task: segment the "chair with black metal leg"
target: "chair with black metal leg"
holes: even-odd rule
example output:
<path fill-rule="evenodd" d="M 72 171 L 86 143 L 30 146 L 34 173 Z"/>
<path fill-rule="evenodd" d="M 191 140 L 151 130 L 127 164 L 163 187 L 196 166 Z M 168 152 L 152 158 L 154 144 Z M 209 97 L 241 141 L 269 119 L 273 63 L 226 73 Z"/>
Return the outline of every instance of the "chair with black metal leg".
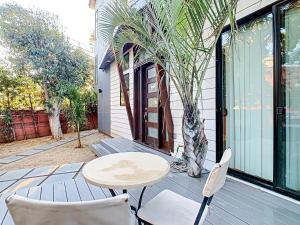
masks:
<path fill-rule="evenodd" d="M 202 193 L 204 197 L 201 204 L 193 200 L 184 197 L 180 195 L 169 190 L 164 190 L 151 200 L 139 209 L 138 214 L 138 218 L 146 224 L 165 225 L 202 225 L 206 218 L 209 210 L 210 204 L 215 193 L 221 189 L 225 183 L 227 171 L 229 166 L 229 162 L 231 157 L 231 149 L 226 149 L 224 153 L 220 162 L 215 164 L 212 169 L 208 177 L 205 185 L 203 189 Z"/>

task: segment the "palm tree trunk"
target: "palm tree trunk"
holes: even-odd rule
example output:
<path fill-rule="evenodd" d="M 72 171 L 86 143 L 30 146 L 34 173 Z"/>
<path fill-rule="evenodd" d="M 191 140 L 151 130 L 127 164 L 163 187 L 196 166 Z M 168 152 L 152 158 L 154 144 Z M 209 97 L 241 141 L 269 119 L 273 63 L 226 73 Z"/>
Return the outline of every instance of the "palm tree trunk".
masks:
<path fill-rule="evenodd" d="M 182 132 L 184 143 L 184 149 L 183 158 L 187 166 L 188 171 L 188 175 L 192 177 L 200 177 L 203 167 L 205 159 L 208 146 L 208 142 L 205 135 L 204 130 L 204 119 L 202 122 L 200 118 L 200 112 L 197 106 L 186 105 L 184 111 L 182 122 Z"/>

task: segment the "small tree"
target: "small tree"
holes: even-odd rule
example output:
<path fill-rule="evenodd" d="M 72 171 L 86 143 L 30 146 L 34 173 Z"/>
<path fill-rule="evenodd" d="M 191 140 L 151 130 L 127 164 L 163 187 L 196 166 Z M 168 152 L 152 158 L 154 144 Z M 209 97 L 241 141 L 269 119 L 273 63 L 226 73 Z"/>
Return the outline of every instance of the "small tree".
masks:
<path fill-rule="evenodd" d="M 182 133 L 184 144 L 184 152 L 183 156 L 189 176 L 201 177 L 201 172 L 205 159 L 208 146 L 208 142 L 204 130 L 204 121 L 200 119 L 199 101 L 201 100 L 202 88 L 203 81 L 209 64 L 215 51 L 216 44 L 224 26 L 228 20 L 234 25 L 235 12 L 238 0 L 148 0 L 144 8 L 140 10 L 135 8 L 134 5 L 130 6 L 126 0 L 117 0 L 104 7 L 102 12 L 100 13 L 99 24 L 100 33 L 107 42 L 112 44 L 116 59 L 119 63 L 123 63 L 123 50 L 126 45 L 131 44 L 135 45 L 140 49 L 134 57 L 138 57 L 140 52 L 143 51 L 150 61 L 160 66 L 169 77 L 176 88 L 183 105 L 182 129 Z"/>
<path fill-rule="evenodd" d="M 69 106 L 67 110 L 67 118 L 71 126 L 76 130 L 78 139 L 78 143 L 77 147 L 80 148 L 82 147 L 80 135 L 81 126 L 85 121 L 85 107 L 81 98 L 80 88 L 76 86 L 72 85 L 73 86 L 68 86 L 66 92 L 66 97 L 68 98 L 69 102 Z"/>
<path fill-rule="evenodd" d="M 71 46 L 68 40 L 64 35 L 57 17 L 45 11 L 27 9 L 15 4 L 6 4 L 0 7 L 0 34 L 4 45 L 10 50 L 11 58 L 11 62 L 24 73 L 32 78 L 43 88 L 45 99 L 45 105 L 48 112 L 49 122 L 53 138 L 58 139 L 62 138 L 62 132 L 59 118 L 60 116 L 61 104 L 65 94 L 66 86 L 71 84 L 80 86 L 84 83 L 88 68 L 88 56 L 79 49 L 76 49 Z"/>
<path fill-rule="evenodd" d="M 1 96 L 0 104 L 0 108 L 8 110 L 11 110 L 12 108 L 12 104 L 13 100 L 17 95 L 17 93 L 16 88 L 18 84 L 17 83 L 16 78 L 12 76 L 11 72 L 6 68 L 2 67 L 0 67 L 0 98 Z"/>

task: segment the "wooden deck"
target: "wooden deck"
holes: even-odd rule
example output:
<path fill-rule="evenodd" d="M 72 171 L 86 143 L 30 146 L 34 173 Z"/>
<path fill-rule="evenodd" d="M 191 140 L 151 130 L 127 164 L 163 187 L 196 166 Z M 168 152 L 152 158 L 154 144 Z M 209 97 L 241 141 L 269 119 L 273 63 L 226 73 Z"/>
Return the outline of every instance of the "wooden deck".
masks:
<path fill-rule="evenodd" d="M 81 170 L 84 165 L 83 163 L 77 163 L 60 166 L 56 166 L 12 171 L 5 172 L 5 171 L 0 172 L 0 225 L 14 225 L 12 219 L 5 205 L 4 201 L 7 196 L 14 193 L 31 198 L 53 201 L 82 201 L 105 198 L 111 196 L 107 189 L 98 188 L 85 182 L 81 174 Z M 205 224 L 218 224 L 222 225 L 231 224 L 272 224 L 276 225 L 287 224 L 295 225 L 300 224 L 300 205 L 283 199 L 231 179 L 227 179 L 225 186 L 220 192 L 216 194 L 212 202 L 211 212 L 207 219 Z M 176 192 L 182 195 L 200 202 L 202 201 L 201 193 L 206 177 L 199 179 L 191 178 L 184 174 L 170 173 L 164 180 L 157 184 L 147 188 L 143 199 L 145 203 L 166 188 Z M 172 158 L 166 155 L 157 152 L 151 149 L 122 138 L 107 139 L 93 146 L 97 154 L 106 154 L 115 153 L 121 151 L 143 151 L 150 152 L 161 155 L 170 161 Z M 133 205 L 137 205 L 137 201 L 141 190 L 129 190 L 130 200 Z M 118 189 L 118 193 L 122 192 Z"/>

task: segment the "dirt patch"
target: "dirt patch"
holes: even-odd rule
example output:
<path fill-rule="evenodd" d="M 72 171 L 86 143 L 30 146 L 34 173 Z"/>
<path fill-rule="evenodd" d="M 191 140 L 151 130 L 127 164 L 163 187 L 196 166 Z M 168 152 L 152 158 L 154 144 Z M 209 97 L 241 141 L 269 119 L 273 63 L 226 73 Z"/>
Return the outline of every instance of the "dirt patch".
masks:
<path fill-rule="evenodd" d="M 15 141 L 10 143 L 0 144 L 0 158 L 2 158 L 18 154 L 19 153 L 27 150 L 44 144 L 48 144 L 54 142 L 53 138 L 52 140 L 50 135 L 46 137 L 37 138 L 19 141 Z"/>
<path fill-rule="evenodd" d="M 49 150 L 45 152 L 34 155 L 7 165 L 0 166 L 0 170 L 10 170 L 27 168 L 40 167 L 52 165 L 59 165 L 68 163 L 81 162 L 86 162 L 91 160 L 95 158 L 95 156 L 90 147 L 91 144 L 99 142 L 101 139 L 108 138 L 108 136 L 98 133 L 90 135 L 82 138 L 83 148 L 76 148 L 77 144 L 76 140 L 66 144 Z M 76 134 L 72 133 L 67 135 L 70 137 L 75 136 Z M 46 138 L 45 142 L 41 142 L 39 145 L 46 143 L 47 139 Z M 20 148 L 20 146 L 15 148 Z M 24 149 L 21 150 L 24 151 Z"/>

